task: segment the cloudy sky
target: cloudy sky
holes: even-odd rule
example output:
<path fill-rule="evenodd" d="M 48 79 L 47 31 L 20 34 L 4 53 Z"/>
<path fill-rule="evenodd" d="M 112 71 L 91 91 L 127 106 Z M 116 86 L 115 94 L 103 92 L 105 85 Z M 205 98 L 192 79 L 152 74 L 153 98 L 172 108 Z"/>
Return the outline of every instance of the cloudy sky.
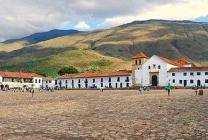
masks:
<path fill-rule="evenodd" d="M 159 19 L 178 20 L 195 20 L 199 21 L 208 22 L 208 0 L 0 0 L 0 41 L 13 38 L 17 38 L 37 32 L 47 31 L 55 28 L 62 29 L 67 29 L 90 30 L 102 28 L 106 28 L 130 22 L 136 20 Z"/>

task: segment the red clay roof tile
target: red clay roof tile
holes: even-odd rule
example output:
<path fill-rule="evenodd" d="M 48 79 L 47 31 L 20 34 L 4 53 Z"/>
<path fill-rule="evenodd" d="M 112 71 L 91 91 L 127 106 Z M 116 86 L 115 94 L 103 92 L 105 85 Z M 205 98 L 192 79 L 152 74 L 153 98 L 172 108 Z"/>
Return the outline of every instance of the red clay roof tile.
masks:
<path fill-rule="evenodd" d="M 172 68 L 168 71 L 171 72 L 177 72 L 190 71 L 208 71 L 208 67 L 180 67 L 176 68 Z"/>
<path fill-rule="evenodd" d="M 175 66 L 180 66 L 179 63 L 176 62 L 176 61 L 168 59 L 169 58 L 161 57 L 159 55 L 159 58 L 168 63 Z"/>
<path fill-rule="evenodd" d="M 34 73 L 22 72 L 12 72 L 4 71 L 0 71 L 0 75 L 1 77 L 10 78 L 28 78 L 39 77 L 43 77 L 39 75 Z"/>
<path fill-rule="evenodd" d="M 140 52 L 133 57 L 131 58 L 133 59 L 144 58 L 148 58 L 148 56 L 142 52 Z"/>

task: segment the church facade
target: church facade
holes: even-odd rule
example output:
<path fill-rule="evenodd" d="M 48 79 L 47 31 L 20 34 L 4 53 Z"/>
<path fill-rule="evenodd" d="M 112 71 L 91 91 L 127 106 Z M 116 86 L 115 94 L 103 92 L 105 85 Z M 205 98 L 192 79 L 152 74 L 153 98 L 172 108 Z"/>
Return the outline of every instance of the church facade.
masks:
<path fill-rule="evenodd" d="M 155 55 L 149 58 L 143 53 L 140 53 L 133 57 L 133 69 L 134 73 L 133 77 L 134 85 L 149 86 L 161 86 L 161 87 L 165 86 L 170 83 L 171 85 L 181 87 L 182 87 L 203 86 L 208 87 L 208 67 L 197 67 L 186 59 L 184 58 L 176 60 L 172 60 L 162 57 Z"/>

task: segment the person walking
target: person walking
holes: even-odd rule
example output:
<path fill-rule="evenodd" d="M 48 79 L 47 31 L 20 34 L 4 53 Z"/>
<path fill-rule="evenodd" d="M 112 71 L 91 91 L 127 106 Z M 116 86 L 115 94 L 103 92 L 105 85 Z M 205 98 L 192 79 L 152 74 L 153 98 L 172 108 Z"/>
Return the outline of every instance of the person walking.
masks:
<path fill-rule="evenodd" d="M 169 96 L 170 94 L 170 93 L 173 88 L 170 83 L 165 87 L 165 89 L 168 93 Z"/>

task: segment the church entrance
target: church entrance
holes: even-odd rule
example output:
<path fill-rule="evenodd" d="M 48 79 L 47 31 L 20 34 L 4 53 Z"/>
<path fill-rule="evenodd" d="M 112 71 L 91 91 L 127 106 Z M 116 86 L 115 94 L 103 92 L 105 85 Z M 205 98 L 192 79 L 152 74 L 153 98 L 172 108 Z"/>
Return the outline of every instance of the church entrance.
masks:
<path fill-rule="evenodd" d="M 187 85 L 187 80 L 184 80 L 184 87 L 188 86 Z"/>
<path fill-rule="evenodd" d="M 197 86 L 200 87 L 201 85 L 201 81 L 199 80 L 197 80 Z"/>
<path fill-rule="evenodd" d="M 152 83 L 151 81 L 152 85 L 153 86 L 158 86 L 158 76 L 156 75 L 152 75 L 152 81 L 151 79 Z"/>

